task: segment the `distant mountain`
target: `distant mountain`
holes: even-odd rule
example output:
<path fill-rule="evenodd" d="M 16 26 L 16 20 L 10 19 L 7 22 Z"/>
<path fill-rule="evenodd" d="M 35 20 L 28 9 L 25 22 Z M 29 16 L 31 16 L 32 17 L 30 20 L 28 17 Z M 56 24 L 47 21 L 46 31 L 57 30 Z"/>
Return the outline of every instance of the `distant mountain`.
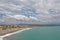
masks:
<path fill-rule="evenodd" d="M 18 24 L 20 25 L 31 26 L 60 26 L 60 24 Z"/>
<path fill-rule="evenodd" d="M 60 26 L 60 24 L 16 24 L 14 25 L 21 26 Z M 0 24 L 0 25 L 4 26 L 2 25 L 8 25 L 6 24 Z M 13 25 L 13 24 L 12 23 L 12 25 Z"/>

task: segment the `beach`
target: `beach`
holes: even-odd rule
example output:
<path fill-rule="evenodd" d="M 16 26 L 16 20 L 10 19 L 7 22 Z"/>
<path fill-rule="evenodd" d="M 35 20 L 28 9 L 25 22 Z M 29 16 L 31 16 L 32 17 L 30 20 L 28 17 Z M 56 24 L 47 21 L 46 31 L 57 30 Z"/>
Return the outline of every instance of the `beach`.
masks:
<path fill-rule="evenodd" d="M 7 34 L 20 30 L 22 30 L 22 28 L 12 28 L 12 29 L 0 30 L 0 36 Z"/>
<path fill-rule="evenodd" d="M 31 29 L 32 28 L 27 28 L 23 29 L 16 29 L 13 31 L 10 30 L 10 33 L 4 32 L 3 34 L 5 35 L 0 35 L 0 40 L 3 40 L 4 37 L 10 36 L 14 34 L 19 33 L 23 31 Z M 4 34 L 5 33 L 7 34 Z"/>

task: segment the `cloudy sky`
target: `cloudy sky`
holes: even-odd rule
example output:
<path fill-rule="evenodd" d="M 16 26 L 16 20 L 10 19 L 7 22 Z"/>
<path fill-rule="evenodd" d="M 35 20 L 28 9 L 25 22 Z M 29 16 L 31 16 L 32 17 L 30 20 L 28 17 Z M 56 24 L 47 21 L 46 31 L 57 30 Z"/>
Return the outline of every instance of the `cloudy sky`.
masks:
<path fill-rule="evenodd" d="M 0 24 L 60 24 L 60 0 L 0 0 Z"/>

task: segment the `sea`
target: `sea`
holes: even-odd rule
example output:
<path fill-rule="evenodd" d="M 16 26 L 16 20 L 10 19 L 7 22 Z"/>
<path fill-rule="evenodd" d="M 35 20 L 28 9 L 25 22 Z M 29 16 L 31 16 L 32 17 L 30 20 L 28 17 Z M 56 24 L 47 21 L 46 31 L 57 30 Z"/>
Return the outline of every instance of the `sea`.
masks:
<path fill-rule="evenodd" d="M 30 29 L 16 34 L 9 36 L 4 38 L 4 40 L 60 40 L 60 26 L 54 26 L 56 27 L 53 26 L 49 27 L 51 26 L 48 27 L 44 26 L 46 27 L 34 28 Z"/>

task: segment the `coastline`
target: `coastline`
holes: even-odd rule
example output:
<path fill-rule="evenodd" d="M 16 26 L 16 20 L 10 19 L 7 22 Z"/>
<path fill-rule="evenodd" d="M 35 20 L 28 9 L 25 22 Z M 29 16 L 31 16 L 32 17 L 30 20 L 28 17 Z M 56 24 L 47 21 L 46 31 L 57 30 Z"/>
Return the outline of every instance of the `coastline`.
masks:
<path fill-rule="evenodd" d="M 19 33 L 23 31 L 31 29 L 32 28 L 26 28 L 21 30 L 20 30 L 7 34 L 6 34 L 2 36 L 0 36 L 0 40 L 3 40 L 4 37 L 11 36 L 11 35 Z"/>

